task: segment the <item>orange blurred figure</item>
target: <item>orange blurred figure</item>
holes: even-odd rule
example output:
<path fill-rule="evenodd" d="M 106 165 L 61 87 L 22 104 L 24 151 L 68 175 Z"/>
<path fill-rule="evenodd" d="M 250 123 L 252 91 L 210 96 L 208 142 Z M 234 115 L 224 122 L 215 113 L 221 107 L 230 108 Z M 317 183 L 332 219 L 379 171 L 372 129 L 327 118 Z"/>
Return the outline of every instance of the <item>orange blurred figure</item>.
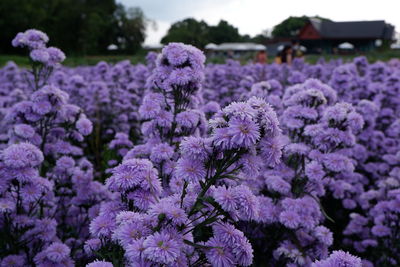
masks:
<path fill-rule="evenodd" d="M 259 51 L 256 56 L 256 63 L 266 64 L 267 62 L 267 55 L 266 51 L 262 50 L 263 51 Z"/>

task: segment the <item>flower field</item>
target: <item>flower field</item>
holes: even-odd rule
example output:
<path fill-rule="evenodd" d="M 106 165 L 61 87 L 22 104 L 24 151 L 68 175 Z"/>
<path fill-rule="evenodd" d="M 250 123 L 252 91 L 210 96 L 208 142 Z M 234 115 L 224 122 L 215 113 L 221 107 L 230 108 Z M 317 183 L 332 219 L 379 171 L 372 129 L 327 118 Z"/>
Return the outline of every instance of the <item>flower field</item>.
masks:
<path fill-rule="evenodd" d="M 26 50 L 32 67 L 24 69 L 9 61 L 0 72 L 0 266 L 32 266 L 47 267 L 70 266 L 105 267 L 130 266 L 288 266 L 341 267 L 400 266 L 400 60 L 370 63 L 363 56 L 346 63 L 339 60 L 309 64 L 298 58 L 291 64 L 241 64 L 230 59 L 224 64 L 205 64 L 205 54 L 193 46 L 175 43 L 165 46 L 160 54 L 149 52 L 146 64 L 132 65 L 128 60 L 113 64 L 101 62 L 94 66 L 63 67 L 64 53 L 56 47 L 47 47 L 48 35 L 36 30 L 29 30 L 17 34 L 11 45 Z"/>

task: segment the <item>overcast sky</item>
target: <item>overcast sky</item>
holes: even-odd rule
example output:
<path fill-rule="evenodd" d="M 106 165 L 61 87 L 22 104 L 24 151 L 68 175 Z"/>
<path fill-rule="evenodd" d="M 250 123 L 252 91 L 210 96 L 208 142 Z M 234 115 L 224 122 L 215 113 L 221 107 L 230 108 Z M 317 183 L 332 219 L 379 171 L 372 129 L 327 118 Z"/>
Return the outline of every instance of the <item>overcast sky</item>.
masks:
<path fill-rule="evenodd" d="M 192 17 L 205 20 L 209 25 L 217 24 L 220 19 L 226 20 L 231 24 L 238 28 L 241 34 L 248 34 L 253 36 L 261 32 L 266 29 L 272 29 L 272 27 L 290 16 L 299 16 L 303 15 L 312 16 L 318 15 L 324 17 L 337 21 L 366 20 L 383 20 L 396 26 L 396 31 L 400 32 L 400 0 L 116 0 L 126 6 L 132 7 L 137 6 L 141 7 L 147 17 L 153 20 L 157 23 L 157 29 L 148 28 L 145 44 L 158 44 L 167 31 L 170 25 L 175 22 L 185 18 Z"/>

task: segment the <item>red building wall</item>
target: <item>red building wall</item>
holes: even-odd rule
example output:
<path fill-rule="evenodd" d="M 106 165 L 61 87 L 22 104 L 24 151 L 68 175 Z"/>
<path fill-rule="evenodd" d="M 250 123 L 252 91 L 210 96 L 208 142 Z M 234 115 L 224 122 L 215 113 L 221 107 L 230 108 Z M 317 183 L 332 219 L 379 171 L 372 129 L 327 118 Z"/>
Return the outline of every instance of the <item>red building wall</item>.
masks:
<path fill-rule="evenodd" d="M 321 39 L 321 37 L 318 32 L 313 26 L 311 23 L 308 23 L 302 28 L 299 34 L 299 39 L 302 40 L 314 40 Z"/>

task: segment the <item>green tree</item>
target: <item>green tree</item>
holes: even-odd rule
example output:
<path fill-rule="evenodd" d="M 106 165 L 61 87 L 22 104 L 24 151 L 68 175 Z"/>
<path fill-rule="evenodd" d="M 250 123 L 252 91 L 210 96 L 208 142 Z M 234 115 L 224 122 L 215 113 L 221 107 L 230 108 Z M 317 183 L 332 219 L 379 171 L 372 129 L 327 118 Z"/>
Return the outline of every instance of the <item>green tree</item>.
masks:
<path fill-rule="evenodd" d="M 172 24 L 167 33 L 161 40 L 161 44 L 166 44 L 172 42 L 181 42 L 193 45 L 199 48 L 203 48 L 209 41 L 209 27 L 207 23 L 203 21 L 198 21 L 192 18 L 188 18 L 181 21 L 175 22 L 177 23 Z"/>
<path fill-rule="evenodd" d="M 4 0 L 0 0 L 0 34 L 1 38 L 0 47 L 0 53 L 15 53 L 21 51 L 11 47 L 11 41 L 16 34 L 27 29 L 34 28 L 44 31 L 49 35 L 50 39 L 49 45 L 57 46 L 68 54 L 93 54 L 104 53 L 109 45 L 113 43 L 118 45 L 122 48 L 129 52 L 134 52 L 140 47 L 144 40 L 147 20 L 141 10 L 137 8 L 127 9 L 120 4 L 116 4 L 116 0 Z"/>
<path fill-rule="evenodd" d="M 115 44 L 117 44 L 119 48 L 129 53 L 133 53 L 140 49 L 141 45 L 144 41 L 146 36 L 145 33 L 149 20 L 145 17 L 143 11 L 139 8 L 132 8 L 126 9 L 123 5 L 119 4 L 117 10 L 115 14 L 116 22 L 116 37 Z"/>
<path fill-rule="evenodd" d="M 277 37 L 293 37 L 297 36 L 298 33 L 301 28 L 308 22 L 309 18 L 306 16 L 297 17 L 293 17 L 291 16 L 283 21 L 279 24 L 275 26 L 274 27 L 272 31 L 272 36 L 276 38 Z"/>
<path fill-rule="evenodd" d="M 210 26 L 209 29 L 209 40 L 210 42 L 218 44 L 226 42 L 238 42 L 242 41 L 242 37 L 239 33 L 238 29 L 231 25 L 226 21 L 224 20 L 220 20 L 220 22 L 215 26 Z"/>

